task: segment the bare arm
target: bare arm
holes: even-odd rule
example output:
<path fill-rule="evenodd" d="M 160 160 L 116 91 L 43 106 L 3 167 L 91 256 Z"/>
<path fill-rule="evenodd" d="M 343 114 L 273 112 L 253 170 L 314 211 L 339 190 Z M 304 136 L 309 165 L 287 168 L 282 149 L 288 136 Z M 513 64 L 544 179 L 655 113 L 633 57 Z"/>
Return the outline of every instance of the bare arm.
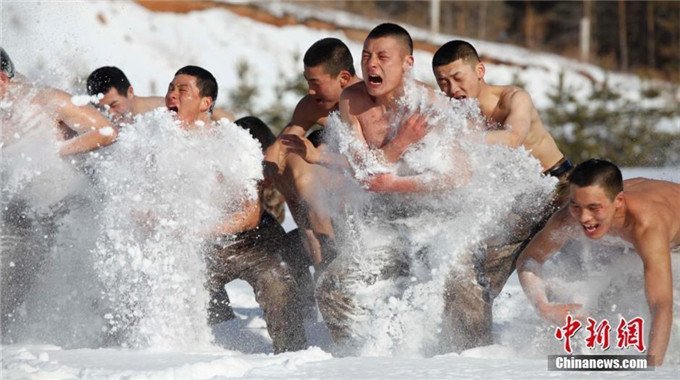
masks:
<path fill-rule="evenodd" d="M 304 138 L 305 134 L 318 120 L 314 115 L 315 113 L 312 107 L 309 97 L 305 96 L 297 104 L 290 121 L 283 129 L 273 144 L 267 148 L 264 154 L 265 170 L 265 177 L 269 178 L 273 175 L 283 173 L 285 157 L 287 150 L 282 138 L 287 135 L 292 135 Z"/>
<path fill-rule="evenodd" d="M 508 106 L 510 109 L 504 123 L 505 129 L 490 131 L 486 132 L 486 141 L 490 144 L 497 144 L 512 147 L 518 147 L 524 143 L 530 130 L 531 124 L 531 118 L 534 108 L 533 103 L 528 93 L 522 90 L 518 90 L 508 96 L 510 97 Z"/>
<path fill-rule="evenodd" d="M 247 202 L 242 210 L 232 216 L 226 221 L 222 223 L 213 229 L 212 234 L 219 236 L 222 235 L 231 235 L 250 230 L 258 226 L 261 217 L 262 209 L 261 203 L 259 199 L 255 199 Z"/>
<path fill-rule="evenodd" d="M 224 118 L 225 118 L 230 121 L 233 122 L 235 119 L 234 115 L 229 111 L 225 109 L 221 108 L 214 108 L 211 114 L 211 120 L 214 121 L 218 121 Z"/>
<path fill-rule="evenodd" d="M 396 136 L 391 140 L 382 148 L 385 159 L 391 163 L 398 161 L 409 146 L 418 142 L 425 136 L 428 131 L 428 125 L 424 116 L 418 113 L 415 113 L 405 120 L 397 132 Z"/>
<path fill-rule="evenodd" d="M 576 311 L 582 306 L 578 304 L 551 304 L 547 297 L 541 271 L 543 263 L 556 253 L 573 234 L 571 232 L 572 228 L 569 218 L 568 208 L 564 207 L 553 215 L 542 230 L 537 234 L 520 254 L 517 260 L 517 269 L 519 280 L 528 299 L 543 318 L 559 325 L 563 324 L 567 313 Z"/>
<path fill-rule="evenodd" d="M 75 137 L 65 141 L 61 146 L 59 152 L 61 156 L 66 156 L 91 151 L 110 144 L 114 142 L 117 137 L 118 131 L 116 127 L 111 125 L 94 107 L 88 105 L 82 106 L 75 105 L 71 100 L 71 95 L 65 92 L 58 90 L 52 90 L 45 93 L 43 101 L 48 104 L 53 108 L 59 122 L 63 122 L 67 127 L 80 134 Z"/>
<path fill-rule="evenodd" d="M 673 311 L 673 294 L 670 252 L 667 235 L 659 228 L 646 229 L 636 237 L 637 244 L 635 244 L 636 249 L 642 259 L 644 267 L 645 291 L 652 319 L 648 352 L 650 359 L 650 365 L 660 366 L 663 362 L 671 334 Z"/>
<path fill-rule="evenodd" d="M 391 193 L 413 193 L 439 191 L 446 190 L 462 186 L 468 183 L 471 177 L 471 173 L 469 169 L 469 163 L 466 156 L 463 151 L 458 148 L 454 152 L 450 160 L 458 163 L 450 173 L 434 173 L 430 172 L 423 174 L 411 176 L 399 176 L 389 173 L 379 174 L 369 177 L 364 183 L 368 190 L 376 192 Z"/>

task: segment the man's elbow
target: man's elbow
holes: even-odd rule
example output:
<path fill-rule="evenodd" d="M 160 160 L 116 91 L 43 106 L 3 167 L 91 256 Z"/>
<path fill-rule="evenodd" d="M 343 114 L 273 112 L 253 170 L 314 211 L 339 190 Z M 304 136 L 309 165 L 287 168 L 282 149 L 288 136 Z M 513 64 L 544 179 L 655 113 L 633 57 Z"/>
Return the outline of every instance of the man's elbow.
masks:
<path fill-rule="evenodd" d="M 119 131 L 117 127 L 112 125 L 107 125 L 97 130 L 98 141 L 98 145 L 102 146 L 106 146 L 111 144 L 116 141 L 119 134 Z"/>
<path fill-rule="evenodd" d="M 507 140 L 507 145 L 512 148 L 516 148 L 520 147 L 523 143 L 525 139 L 521 136 L 513 133 L 510 133 Z"/>

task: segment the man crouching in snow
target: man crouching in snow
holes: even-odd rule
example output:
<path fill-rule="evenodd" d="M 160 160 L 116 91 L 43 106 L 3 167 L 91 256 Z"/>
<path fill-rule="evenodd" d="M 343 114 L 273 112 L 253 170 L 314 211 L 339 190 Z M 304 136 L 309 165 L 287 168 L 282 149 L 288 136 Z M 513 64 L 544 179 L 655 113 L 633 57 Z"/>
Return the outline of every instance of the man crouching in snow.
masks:
<path fill-rule="evenodd" d="M 652 319 L 648 342 L 648 364 L 658 366 L 663 363 L 673 326 L 673 283 L 671 265 L 671 255 L 680 252 L 680 184 L 644 178 L 634 178 L 623 181 L 620 169 L 608 160 L 590 159 L 578 165 L 569 178 L 569 204 L 554 215 L 520 255 L 517 264 L 519 280 L 528 298 L 542 317 L 560 326 L 572 312 L 577 319 L 584 319 L 582 305 L 554 303 L 549 297 L 541 269 L 544 262 L 557 253 L 568 240 L 583 235 L 593 241 L 608 236 L 622 239 L 616 245 L 632 245 L 642 261 L 644 273 L 644 288 Z"/>
<path fill-rule="evenodd" d="M 246 203 L 241 211 L 215 228 L 211 233 L 216 237 L 206 256 L 208 273 L 207 287 L 210 292 L 210 302 L 208 310 L 208 319 L 210 324 L 217 324 L 234 317 L 224 285 L 235 279 L 242 279 L 248 282 L 254 289 L 257 301 L 262 309 L 269 333 L 276 353 L 302 349 L 306 346 L 302 316 L 297 305 L 297 286 L 287 266 L 283 264 L 280 256 L 277 251 L 285 232 L 275 218 L 263 210 L 262 200 L 262 186 L 258 186 L 258 199 Z M 217 94 L 217 84 L 215 78 L 207 71 L 197 66 L 187 66 L 177 71 L 173 80 L 169 85 L 165 100 L 168 109 L 175 112 L 185 128 L 189 130 L 208 124 Z"/>

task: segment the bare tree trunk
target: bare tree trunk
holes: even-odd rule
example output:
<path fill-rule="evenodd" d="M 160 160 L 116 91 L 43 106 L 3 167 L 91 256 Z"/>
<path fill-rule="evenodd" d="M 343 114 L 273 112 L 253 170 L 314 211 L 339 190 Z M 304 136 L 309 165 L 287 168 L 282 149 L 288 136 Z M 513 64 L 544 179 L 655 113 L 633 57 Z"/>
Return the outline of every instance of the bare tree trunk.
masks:
<path fill-rule="evenodd" d="M 587 62 L 590 60 L 591 42 L 591 32 L 592 8 L 592 4 L 591 0 L 583 0 L 584 13 L 580 23 L 580 51 L 581 59 Z"/>
<path fill-rule="evenodd" d="M 439 33 L 440 29 L 440 17 L 441 13 L 440 6 L 440 0 L 430 0 L 430 29 L 432 33 Z"/>
<path fill-rule="evenodd" d="M 467 30 L 467 17 L 468 19 L 467 10 L 467 2 L 462 2 L 458 4 L 459 9 L 458 13 L 456 29 L 458 30 L 458 34 L 463 36 L 468 35 Z"/>
<path fill-rule="evenodd" d="M 479 16 L 477 36 L 478 39 L 486 39 L 486 27 L 488 8 L 488 1 L 481 1 L 479 4 Z"/>
<path fill-rule="evenodd" d="M 624 71 L 628 71 L 628 55 L 627 36 L 626 13 L 626 8 L 624 0 L 618 0 L 618 11 L 619 33 L 620 64 L 620 69 Z"/>
<path fill-rule="evenodd" d="M 536 24 L 535 19 L 536 17 L 534 9 L 530 4 L 530 1 L 525 1 L 525 19 L 524 26 L 525 46 L 529 48 L 534 48 L 534 33 Z"/>
<path fill-rule="evenodd" d="M 647 26 L 647 61 L 649 66 L 653 68 L 656 66 L 655 32 L 654 9 L 654 2 L 651 1 L 647 2 L 646 14 L 647 18 L 646 22 Z"/>

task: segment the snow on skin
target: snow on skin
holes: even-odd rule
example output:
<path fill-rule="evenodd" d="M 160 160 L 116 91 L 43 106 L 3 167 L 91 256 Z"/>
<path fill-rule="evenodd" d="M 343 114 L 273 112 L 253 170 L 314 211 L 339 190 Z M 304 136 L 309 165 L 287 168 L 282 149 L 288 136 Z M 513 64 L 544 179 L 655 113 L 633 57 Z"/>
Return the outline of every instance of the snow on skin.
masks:
<path fill-rule="evenodd" d="M 554 178 L 542 176 L 539 162 L 524 150 L 486 145 L 468 124 L 468 115 L 473 114 L 472 104 L 455 102 L 441 95 L 430 106 L 428 93 L 408 78 L 405 94 L 399 101 L 399 106 L 390 119 L 391 135 L 395 134 L 404 118 L 416 112 L 426 115 L 431 129 L 422 141 L 411 146 L 396 165 L 387 165 L 378 149 L 370 149 L 357 141 L 350 129 L 337 115 L 331 116 L 327 132 L 329 146 L 347 157 L 352 167 L 352 175 L 360 181 L 375 173 L 391 172 L 400 175 L 422 175 L 427 182 L 443 176 L 464 177 L 465 163 L 454 155 L 457 149 L 462 150 L 467 158 L 472 174 L 471 182 L 461 187 L 420 194 L 398 195 L 368 193 L 358 186 L 349 185 L 331 197 L 350 197 L 354 202 L 331 211 L 338 229 L 340 252 L 350 258 L 367 278 L 398 257 L 409 263 L 411 278 L 381 279 L 370 285 L 360 280 L 354 284 L 362 315 L 354 320 L 356 333 L 363 339 L 363 355 L 424 354 L 435 352 L 440 328 L 445 280 L 476 244 L 501 232 L 500 222 L 516 208 L 525 213 L 538 213 L 544 206 L 556 183 Z"/>
<path fill-rule="evenodd" d="M 206 279 L 202 248 L 212 228 L 242 208 L 245 201 L 257 198 L 257 180 L 262 179 L 262 154 L 259 145 L 248 132 L 225 120 L 211 127 L 198 127 L 194 130 L 184 130 L 168 110 L 159 109 L 136 118 L 134 123 L 123 128 L 116 143 L 108 150 L 104 159 L 93 161 L 99 180 L 104 202 L 101 219 L 103 233 L 97 243 L 97 270 L 104 285 L 112 310 L 109 316 L 109 333 L 131 347 L 150 347 L 164 349 L 206 346 L 211 340 L 207 322 L 208 295 L 204 285 Z"/>

